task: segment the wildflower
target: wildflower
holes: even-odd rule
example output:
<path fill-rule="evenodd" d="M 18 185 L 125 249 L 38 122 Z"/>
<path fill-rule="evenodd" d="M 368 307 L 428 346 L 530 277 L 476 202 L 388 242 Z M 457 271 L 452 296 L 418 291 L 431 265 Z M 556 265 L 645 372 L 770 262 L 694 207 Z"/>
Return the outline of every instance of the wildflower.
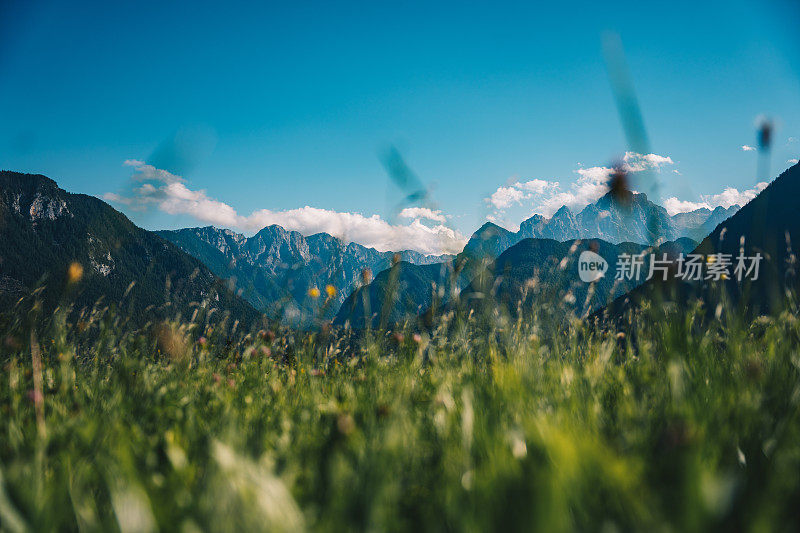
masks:
<path fill-rule="evenodd" d="M 337 293 L 337 288 L 332 285 L 328 284 L 325 289 L 328 297 L 331 298 L 335 297 Z"/>
<path fill-rule="evenodd" d="M 261 346 L 260 349 L 261 354 L 266 357 L 267 357 L 271 356 L 271 352 L 270 348 L 265 346 Z"/>
<path fill-rule="evenodd" d="M 205 347 L 207 343 L 207 341 L 206 337 L 202 336 L 198 339 L 198 343 L 201 347 Z"/>
<path fill-rule="evenodd" d="M 320 290 L 315 287 L 311 287 L 313 288 L 309 289 L 308 294 L 311 298 L 315 298 L 313 299 L 319 298 L 320 294 Z"/>
<path fill-rule="evenodd" d="M 214 372 L 212 376 L 215 383 L 219 383 L 221 381 L 221 377 L 218 373 Z"/>
<path fill-rule="evenodd" d="M 326 374 L 323 370 L 315 368 L 313 368 L 309 370 L 309 374 L 316 377 L 323 376 Z"/>
<path fill-rule="evenodd" d="M 72 262 L 69 266 L 67 272 L 68 283 L 76 283 L 80 281 L 83 275 L 83 268 L 81 264 L 77 262 Z"/>

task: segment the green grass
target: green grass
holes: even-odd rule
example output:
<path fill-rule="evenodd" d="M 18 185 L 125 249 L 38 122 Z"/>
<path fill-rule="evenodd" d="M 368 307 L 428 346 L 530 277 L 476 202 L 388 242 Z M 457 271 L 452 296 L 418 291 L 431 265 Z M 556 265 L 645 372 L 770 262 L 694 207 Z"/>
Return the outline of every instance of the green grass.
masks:
<path fill-rule="evenodd" d="M 343 530 L 548 530 L 797 530 L 800 489 L 800 324 L 794 313 L 727 328 L 714 321 L 702 325 L 699 311 L 640 319 L 626 336 L 592 330 L 578 324 L 551 334 L 533 318 L 486 328 L 473 321 L 442 321 L 430 335 L 368 333 L 358 340 L 349 333 L 284 331 L 239 336 L 200 325 L 163 325 L 143 334 L 122 334 L 108 317 L 82 324 L 83 335 L 59 316 L 31 342 L 30 331 L 10 324 L 3 336 L 0 399 L 0 529 L 5 530 Z"/>

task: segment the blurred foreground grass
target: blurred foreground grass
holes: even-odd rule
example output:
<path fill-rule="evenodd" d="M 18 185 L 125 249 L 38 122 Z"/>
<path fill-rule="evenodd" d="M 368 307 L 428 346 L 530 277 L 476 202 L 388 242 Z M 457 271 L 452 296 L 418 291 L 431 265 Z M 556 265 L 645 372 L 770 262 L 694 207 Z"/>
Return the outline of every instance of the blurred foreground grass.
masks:
<path fill-rule="evenodd" d="M 443 323 L 430 334 L 369 332 L 359 338 L 325 329 L 315 332 L 265 330 L 249 335 L 219 334 L 202 325 L 163 324 L 138 334 L 121 333 L 111 317 L 71 326 L 62 315 L 35 336 L 18 324 L 3 333 L 0 415 L 0 530 L 67 530 L 178 531 L 223 530 L 703 530 L 713 529 L 796 530 L 800 527 L 800 324 L 794 312 L 736 327 L 702 322 L 703 312 L 663 311 L 660 316 L 639 320 L 626 335 L 596 331 L 578 323 L 551 334 L 534 318 L 483 328 L 473 320 Z M 90 340 L 82 341 L 78 330 L 95 331 Z"/>

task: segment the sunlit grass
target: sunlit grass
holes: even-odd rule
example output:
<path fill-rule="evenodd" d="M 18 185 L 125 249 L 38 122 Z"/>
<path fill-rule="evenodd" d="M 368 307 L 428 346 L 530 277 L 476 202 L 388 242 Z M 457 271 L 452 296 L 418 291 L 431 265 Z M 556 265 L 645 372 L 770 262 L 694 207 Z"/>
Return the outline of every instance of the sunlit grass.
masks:
<path fill-rule="evenodd" d="M 640 318 L 627 333 L 593 330 L 579 323 L 555 331 L 533 318 L 487 326 L 475 318 L 452 317 L 427 330 L 369 331 L 359 335 L 326 328 L 304 333 L 275 327 L 245 335 L 199 323 L 166 322 L 133 334 L 114 327 L 114 316 L 98 316 L 78 328 L 62 314 L 33 334 L 18 324 L 3 332 L 3 371 L 0 383 L 0 525 L 7 530 L 85 529 L 160 530 L 499 530 L 730 529 L 796 529 L 800 484 L 800 326 L 794 312 L 726 328 L 696 309 Z"/>

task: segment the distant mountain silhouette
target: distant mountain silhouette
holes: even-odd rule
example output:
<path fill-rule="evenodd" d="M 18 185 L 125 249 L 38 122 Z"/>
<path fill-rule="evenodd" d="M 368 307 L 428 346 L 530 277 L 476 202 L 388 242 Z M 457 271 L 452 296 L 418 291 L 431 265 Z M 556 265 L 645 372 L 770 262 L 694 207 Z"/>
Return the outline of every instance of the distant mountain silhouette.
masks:
<path fill-rule="evenodd" d="M 733 216 L 721 223 L 703 240 L 693 252 L 705 256 L 712 254 L 728 254 L 733 260 L 727 279 L 716 280 L 686 281 L 673 278 L 666 282 L 651 281 L 615 301 L 596 315 L 619 318 L 627 311 L 639 307 L 643 301 L 661 299 L 683 305 L 693 300 L 700 299 L 712 313 L 722 298 L 739 305 L 745 317 L 778 311 L 784 307 L 787 290 L 795 299 L 798 291 L 797 257 L 800 246 L 800 165 L 796 164 L 783 173 Z M 764 258 L 760 263 L 758 280 L 746 276 L 740 282 L 734 274 L 737 256 L 743 251 L 749 258 L 760 252 Z"/>
<path fill-rule="evenodd" d="M 645 194 L 634 193 L 626 204 L 614 201 L 608 193 L 576 214 L 572 213 L 568 207 L 562 206 L 549 219 L 537 214 L 522 222 L 517 232 L 511 232 L 491 222 L 485 224 L 473 234 L 464 249 L 464 253 L 474 256 L 487 255 L 495 257 L 511 246 L 526 238 L 552 239 L 560 242 L 576 239 L 599 239 L 612 243 L 633 242 L 641 244 L 670 241 L 685 237 L 698 241 L 704 237 L 720 223 L 740 209 L 737 205 L 727 208 L 717 207 L 713 211 L 703 208 L 690 212 L 670 216 L 664 208 L 650 201 Z"/>
<path fill-rule="evenodd" d="M 242 296 L 258 309 L 273 315 L 279 315 L 291 323 L 306 323 L 313 318 L 332 318 L 365 269 L 375 273 L 390 267 L 396 252 L 380 252 L 353 242 L 347 243 L 326 233 L 320 233 L 305 237 L 298 232 L 288 231 L 277 225 L 270 225 L 249 238 L 230 230 L 212 227 L 194 228 L 157 232 L 163 237 L 204 263 L 218 276 L 230 280 Z M 449 260 L 452 256 L 427 256 L 416 251 L 406 250 L 398 253 L 400 259 L 416 264 L 436 263 Z M 329 284 L 335 288 L 336 294 L 329 299 L 325 289 Z M 314 298 L 308 295 L 312 289 L 320 290 L 320 297 Z"/>
<path fill-rule="evenodd" d="M 78 308 L 91 306 L 102 297 L 105 305 L 124 305 L 127 317 L 137 325 L 159 317 L 189 316 L 195 309 L 189 304 L 205 302 L 211 308 L 230 313 L 233 319 L 251 322 L 260 316 L 249 304 L 237 297 L 203 264 L 154 233 L 137 227 L 122 214 L 95 197 L 69 193 L 59 188 L 54 181 L 44 176 L 0 171 L 0 312 L 7 310 L 18 300 L 41 284 L 42 311 L 49 314 L 58 304 L 74 302 Z M 78 281 L 68 286 L 68 269 L 75 262 L 81 266 L 73 268 L 73 279 Z"/>

